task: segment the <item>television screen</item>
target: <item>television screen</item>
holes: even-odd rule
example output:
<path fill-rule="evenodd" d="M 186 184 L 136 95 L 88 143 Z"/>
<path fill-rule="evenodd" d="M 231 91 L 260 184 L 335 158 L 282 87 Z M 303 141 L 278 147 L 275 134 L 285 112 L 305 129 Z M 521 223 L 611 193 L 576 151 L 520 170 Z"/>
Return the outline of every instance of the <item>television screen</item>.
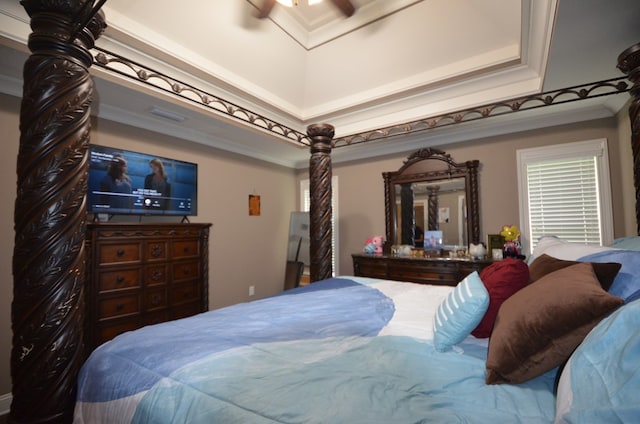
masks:
<path fill-rule="evenodd" d="M 88 212 L 111 214 L 167 215 L 193 216 L 197 214 L 197 164 L 143 153 L 90 144 L 89 151 L 88 208 Z"/>

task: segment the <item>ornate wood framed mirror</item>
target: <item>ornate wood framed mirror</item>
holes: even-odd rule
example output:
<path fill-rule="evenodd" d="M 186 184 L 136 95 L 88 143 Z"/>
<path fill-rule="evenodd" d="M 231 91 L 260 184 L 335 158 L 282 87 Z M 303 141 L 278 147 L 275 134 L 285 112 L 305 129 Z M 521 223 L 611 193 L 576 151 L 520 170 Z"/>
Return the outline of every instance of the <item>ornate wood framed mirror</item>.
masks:
<path fill-rule="evenodd" d="M 442 231 L 442 244 L 464 246 L 480 242 L 478 187 L 478 174 L 479 160 L 473 160 L 458 164 L 446 152 L 433 148 L 425 148 L 412 153 L 398 171 L 383 173 L 385 188 L 385 220 L 387 245 L 402 244 L 421 246 L 421 234 L 427 231 Z"/>

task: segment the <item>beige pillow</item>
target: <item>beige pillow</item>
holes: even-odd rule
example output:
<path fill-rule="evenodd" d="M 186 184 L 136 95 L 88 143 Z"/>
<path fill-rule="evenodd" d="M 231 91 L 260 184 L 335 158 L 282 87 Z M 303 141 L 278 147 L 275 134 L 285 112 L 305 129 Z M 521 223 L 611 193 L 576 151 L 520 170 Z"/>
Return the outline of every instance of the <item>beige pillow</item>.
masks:
<path fill-rule="evenodd" d="M 622 299 L 609 294 L 602 289 L 590 263 L 579 263 L 548 274 L 514 294 L 503 303 L 498 313 L 489 345 L 486 380 L 487 384 L 506 383 L 521 383 L 544 373 L 559 365 L 567 359 L 588 333 L 600 320 L 624 303 Z"/>

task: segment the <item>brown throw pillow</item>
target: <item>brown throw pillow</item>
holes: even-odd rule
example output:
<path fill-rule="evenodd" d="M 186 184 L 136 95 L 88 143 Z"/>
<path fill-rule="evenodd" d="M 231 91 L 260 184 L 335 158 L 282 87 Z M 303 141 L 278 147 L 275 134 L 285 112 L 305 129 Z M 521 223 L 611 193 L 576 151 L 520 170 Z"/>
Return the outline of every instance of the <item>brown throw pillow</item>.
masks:
<path fill-rule="evenodd" d="M 579 263 L 543 276 L 535 284 L 531 284 L 520 290 L 505 301 L 500 308 L 489 343 L 486 384 L 507 383 L 521 383 L 549 371 L 567 359 L 588 333 L 600 320 L 624 303 L 622 299 L 609 294 L 601 288 L 590 263 Z"/>
<path fill-rule="evenodd" d="M 580 263 L 581 262 L 575 261 L 563 260 L 555 258 L 546 254 L 542 254 L 533 261 L 529 266 L 530 283 L 536 281 L 545 275 L 558 270 L 564 268 Z M 598 280 L 603 289 L 608 291 L 611 286 L 621 267 L 621 264 L 612 262 L 606 263 L 602 263 L 590 262 Z"/>

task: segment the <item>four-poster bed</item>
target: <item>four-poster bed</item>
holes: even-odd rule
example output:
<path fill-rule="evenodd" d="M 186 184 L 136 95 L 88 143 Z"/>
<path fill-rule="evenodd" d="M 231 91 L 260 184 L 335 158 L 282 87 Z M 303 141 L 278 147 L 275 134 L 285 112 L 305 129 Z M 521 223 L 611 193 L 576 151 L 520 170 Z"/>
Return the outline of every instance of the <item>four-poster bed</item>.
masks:
<path fill-rule="evenodd" d="M 84 299 L 84 241 L 87 221 L 84 202 L 87 186 L 87 148 L 90 136 L 89 114 L 94 91 L 89 73 L 93 59 L 89 51 L 105 28 L 105 18 L 101 13 L 93 14 L 101 7 L 89 8 L 91 2 L 22 0 L 22 4 L 31 18 L 32 33 L 29 39 L 30 57 L 24 67 L 24 88 L 20 118 L 21 137 L 17 168 L 18 178 L 15 212 L 15 243 L 13 260 L 14 290 L 12 308 L 13 345 L 11 355 L 12 394 L 13 398 L 9 420 L 15 423 L 38 422 L 71 422 L 76 401 L 76 380 L 85 359 L 83 352 L 85 312 Z M 330 124 L 311 125 L 307 131 L 311 144 L 310 174 L 311 184 L 311 266 L 312 282 L 331 277 L 331 151 L 334 132 Z M 631 92 L 633 99 L 630 107 L 637 217 L 640 224 L 640 45 L 635 45 L 621 55 L 619 66 L 635 84 Z M 371 291 L 366 282 L 350 281 L 345 286 L 383 306 L 375 312 L 381 322 L 356 328 L 357 335 L 376 333 L 390 319 L 389 312 L 395 307 L 394 288 L 378 282 L 378 291 Z M 345 328 L 345 320 L 327 322 L 338 327 L 340 336 L 350 336 L 351 329 Z M 319 284 L 318 292 L 332 293 L 339 281 Z M 309 295 L 315 290 L 313 285 L 299 296 L 307 302 L 312 301 Z M 342 305 L 342 313 L 347 314 L 350 305 Z M 549 385 L 547 378 L 534 384 Z M 441 292 L 436 299 L 445 298 L 448 292 Z M 338 302 L 339 296 L 327 298 L 332 302 Z M 424 293 L 416 294 L 421 299 L 429 299 Z"/>

